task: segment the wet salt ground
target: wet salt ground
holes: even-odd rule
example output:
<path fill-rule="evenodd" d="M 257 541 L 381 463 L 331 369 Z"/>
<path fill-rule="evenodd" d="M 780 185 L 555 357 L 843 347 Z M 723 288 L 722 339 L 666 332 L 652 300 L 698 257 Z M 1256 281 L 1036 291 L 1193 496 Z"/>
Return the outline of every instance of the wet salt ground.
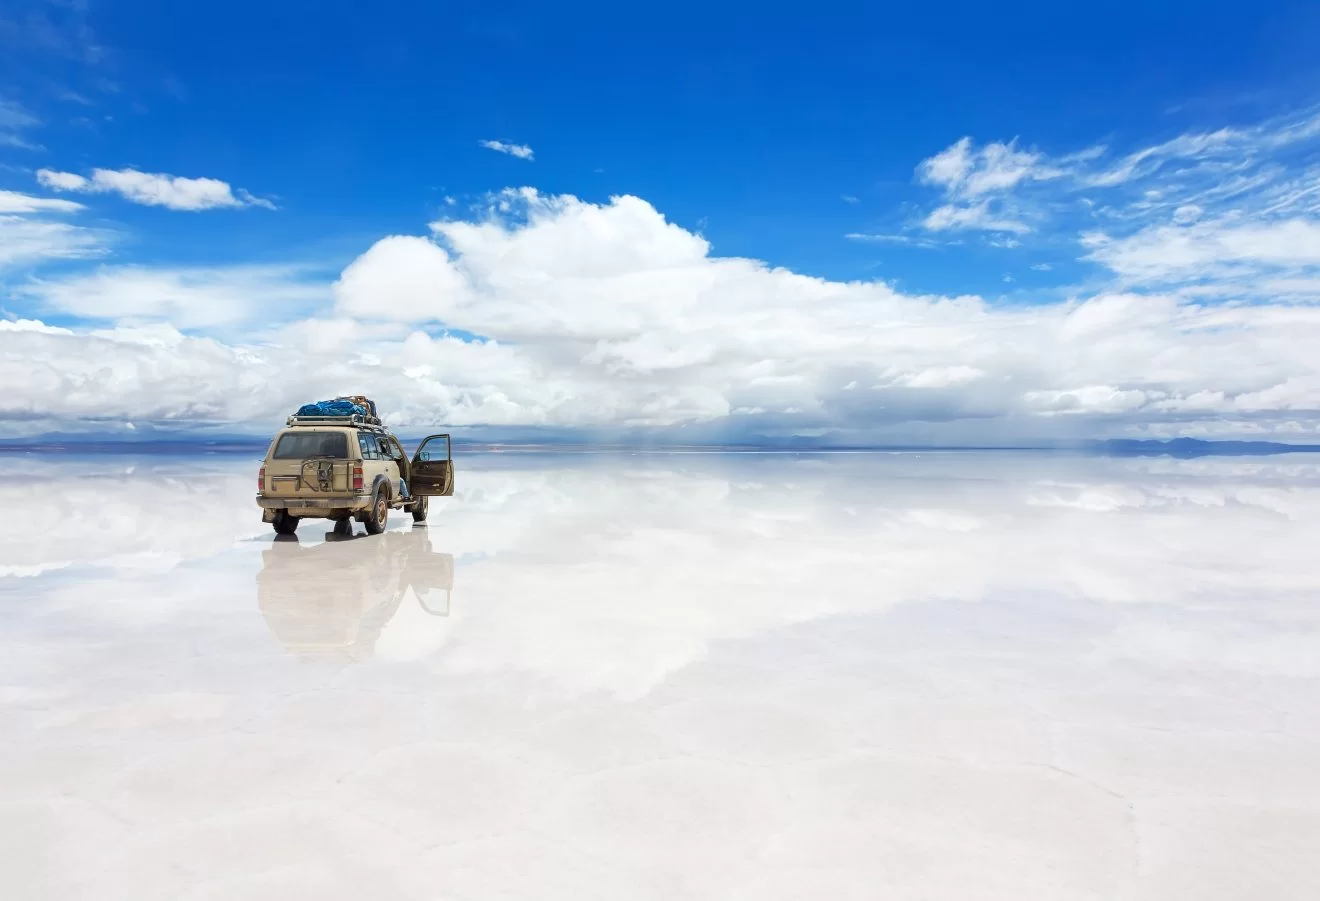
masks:
<path fill-rule="evenodd" d="M 253 460 L 68 458 L 59 483 L 29 457 L 0 458 L 0 504 L 22 514 L 0 540 L 0 893 L 16 899 L 959 899 L 1313 899 L 1320 877 L 1320 460 L 1314 457 L 1188 461 L 929 454 L 819 457 L 477 457 L 460 461 L 457 497 L 435 505 L 427 528 L 396 517 L 387 535 L 327 543 L 324 523 L 303 523 L 297 542 L 276 542 L 252 502 Z"/>

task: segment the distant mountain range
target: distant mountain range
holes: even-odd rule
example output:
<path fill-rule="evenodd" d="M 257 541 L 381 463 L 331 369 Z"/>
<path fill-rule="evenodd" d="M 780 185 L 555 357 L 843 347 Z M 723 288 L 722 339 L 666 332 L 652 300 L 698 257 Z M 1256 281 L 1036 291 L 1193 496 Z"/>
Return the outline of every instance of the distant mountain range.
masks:
<path fill-rule="evenodd" d="M 1112 456 L 1169 456 L 1177 458 L 1192 458 L 1206 456 L 1255 456 L 1291 453 L 1320 453 L 1320 445 L 1300 445 L 1263 441 L 1208 441 L 1191 438 L 1178 438 L 1166 441 L 1120 439 L 1092 442 L 1091 447 L 1097 452 Z"/>

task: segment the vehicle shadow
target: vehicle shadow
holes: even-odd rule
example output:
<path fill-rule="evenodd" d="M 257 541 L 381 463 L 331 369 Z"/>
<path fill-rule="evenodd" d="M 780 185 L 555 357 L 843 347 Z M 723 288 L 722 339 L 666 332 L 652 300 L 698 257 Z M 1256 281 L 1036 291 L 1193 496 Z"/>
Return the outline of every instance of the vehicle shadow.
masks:
<path fill-rule="evenodd" d="M 448 617 L 453 584 L 454 556 L 432 550 L 428 530 L 415 528 L 368 536 L 363 532 L 337 530 L 327 533 L 325 542 L 306 546 L 294 536 L 281 536 L 262 552 L 262 565 L 256 579 L 258 606 L 274 637 L 292 654 L 300 658 L 352 662 L 372 657 L 382 631 L 405 603 L 417 605 L 425 616 Z"/>

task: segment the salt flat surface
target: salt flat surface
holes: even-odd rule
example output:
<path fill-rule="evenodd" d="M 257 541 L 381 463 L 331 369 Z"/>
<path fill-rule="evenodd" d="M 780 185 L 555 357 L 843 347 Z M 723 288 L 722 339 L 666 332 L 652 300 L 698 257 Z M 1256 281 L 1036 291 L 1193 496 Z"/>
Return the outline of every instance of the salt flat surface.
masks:
<path fill-rule="evenodd" d="M 427 528 L 395 515 L 387 535 L 328 541 L 325 523 L 303 523 L 296 542 L 276 542 L 252 501 L 256 463 L 247 459 L 0 458 L 0 500 L 8 522 L 0 543 L 0 897 L 25 899 L 722 899 L 1005 899 L 1315 899 L 1320 879 L 1320 461 L 1312 457 L 1188 461 L 926 454 L 793 457 L 491 455 L 459 460 L 458 496 L 434 506 Z"/>

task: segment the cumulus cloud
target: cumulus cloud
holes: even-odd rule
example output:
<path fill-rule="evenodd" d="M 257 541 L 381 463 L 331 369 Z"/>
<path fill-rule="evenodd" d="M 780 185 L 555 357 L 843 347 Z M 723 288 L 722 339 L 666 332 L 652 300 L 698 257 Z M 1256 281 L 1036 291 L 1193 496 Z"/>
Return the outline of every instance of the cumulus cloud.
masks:
<path fill-rule="evenodd" d="M 0 321 L 0 381 L 24 387 L 0 399 L 0 419 L 42 418 L 116 420 L 128 419 L 197 420 L 256 417 L 262 415 L 268 402 L 262 396 L 266 382 L 283 376 L 266 361 L 242 349 L 226 346 L 212 339 L 186 337 L 169 326 L 125 328 L 77 333 L 21 320 L 17 322 Z"/>
<path fill-rule="evenodd" d="M 977 298 L 906 295 L 881 282 L 839 282 L 809 277 L 749 259 L 714 256 L 706 239 L 673 223 L 640 197 L 620 196 L 599 204 L 522 189 L 499 194 L 488 212 L 472 220 L 434 223 L 431 235 L 385 237 L 345 269 L 308 316 L 272 326 L 270 312 L 282 289 L 258 280 L 244 286 L 248 337 L 230 343 L 184 336 L 176 329 L 193 308 L 192 296 L 159 289 L 179 280 L 135 269 L 129 297 L 149 297 L 136 309 L 98 281 L 41 282 L 42 302 L 63 310 L 137 317 L 141 322 L 86 333 L 0 327 L 0 380 L 21 386 L 3 415 L 92 416 L 271 423 L 308 398 L 359 390 L 374 394 L 398 427 L 470 426 L 687 429 L 713 435 L 842 433 L 852 438 L 974 440 L 1101 434 L 1230 422 L 1275 433 L 1320 422 L 1320 307 L 1264 304 L 1209 306 L 1167 293 L 1109 293 L 1061 304 L 1013 308 Z"/>
<path fill-rule="evenodd" d="M 400 235 L 383 238 L 345 269 L 334 288 L 338 312 L 345 316 L 408 322 L 445 320 L 469 292 L 465 275 L 453 266 L 446 251 L 425 237 Z"/>
<path fill-rule="evenodd" d="M 532 161 L 534 157 L 534 152 L 531 146 L 495 140 L 483 140 L 478 143 L 484 148 L 525 160 Z"/>
<path fill-rule="evenodd" d="M 37 171 L 37 179 L 43 186 L 59 191 L 91 193 L 115 193 L 134 203 L 151 206 L 162 206 L 174 210 L 189 211 L 256 206 L 274 210 L 274 205 L 268 200 L 256 197 L 241 189 L 235 190 L 226 182 L 211 178 L 189 178 L 158 173 L 145 173 L 131 168 L 119 170 L 94 169 L 90 177 L 43 168 Z"/>

